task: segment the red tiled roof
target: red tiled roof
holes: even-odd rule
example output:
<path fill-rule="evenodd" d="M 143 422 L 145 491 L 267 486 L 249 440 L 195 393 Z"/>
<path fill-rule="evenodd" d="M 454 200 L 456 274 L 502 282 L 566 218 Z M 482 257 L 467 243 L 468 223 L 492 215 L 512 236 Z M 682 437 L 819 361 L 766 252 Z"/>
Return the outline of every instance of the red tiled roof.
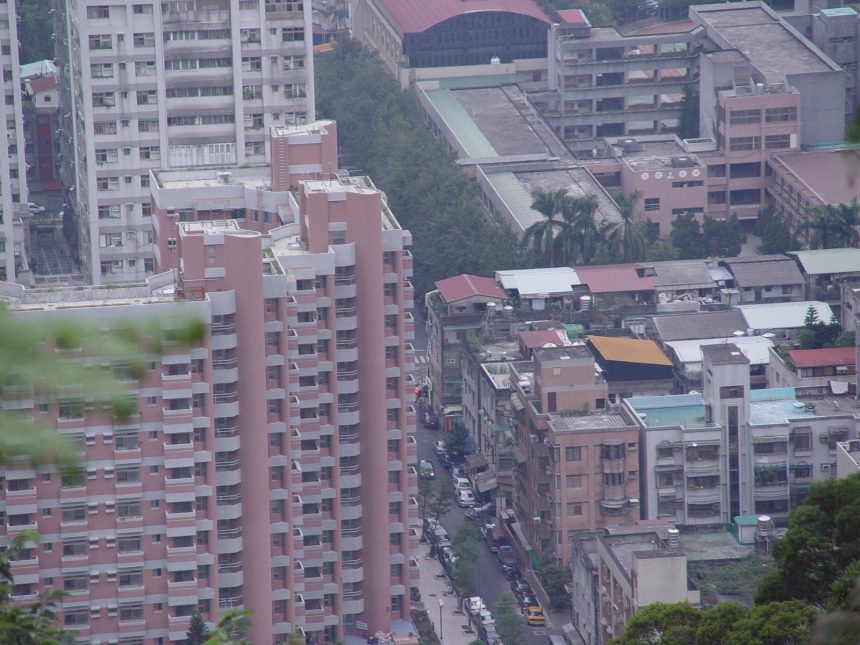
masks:
<path fill-rule="evenodd" d="M 654 286 L 649 277 L 640 277 L 636 271 L 637 265 L 629 264 L 623 265 L 585 266 L 577 266 L 576 271 L 582 283 L 588 285 L 591 294 L 629 292 L 654 291 Z"/>
<path fill-rule="evenodd" d="M 52 90 L 57 88 L 57 78 L 53 76 L 44 76 L 42 77 L 36 77 L 29 79 L 29 84 L 33 94 L 45 91 Z"/>
<path fill-rule="evenodd" d="M 558 13 L 563 20 L 565 24 L 571 25 L 580 24 L 590 26 L 590 23 L 582 10 L 576 9 L 571 9 L 569 10 L 559 10 Z"/>
<path fill-rule="evenodd" d="M 548 24 L 549 20 L 533 0 L 376 0 L 377 5 L 390 17 L 395 27 L 401 34 L 422 32 L 448 19 L 469 13 L 486 12 L 502 12 L 515 13 L 532 17 Z"/>
<path fill-rule="evenodd" d="M 469 297 L 480 296 L 502 300 L 507 299 L 507 294 L 499 286 L 494 278 L 483 277 L 466 274 L 463 274 L 438 281 L 435 284 L 445 302 L 449 304 Z"/>
<path fill-rule="evenodd" d="M 788 355 L 793 364 L 799 368 L 808 368 L 838 366 L 855 365 L 856 361 L 855 347 L 844 347 L 817 349 L 795 350 L 789 351 Z"/>
<path fill-rule="evenodd" d="M 541 348 L 547 345 L 563 346 L 564 342 L 557 331 L 549 330 L 539 330 L 535 331 L 522 331 L 518 334 L 521 345 L 528 349 L 534 349 Z"/>

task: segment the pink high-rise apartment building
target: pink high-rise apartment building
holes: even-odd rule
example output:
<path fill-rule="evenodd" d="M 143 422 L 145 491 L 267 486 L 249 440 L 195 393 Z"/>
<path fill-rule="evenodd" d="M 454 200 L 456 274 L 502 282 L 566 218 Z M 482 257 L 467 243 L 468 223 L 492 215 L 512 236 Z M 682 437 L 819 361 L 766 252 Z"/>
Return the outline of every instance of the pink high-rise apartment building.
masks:
<path fill-rule="evenodd" d="M 249 178 L 248 194 L 270 205 L 279 180 L 299 194 L 268 212 L 280 215 L 277 225 L 244 228 L 240 218 L 204 219 L 199 208 L 174 223 L 165 206 L 189 190 L 201 199 L 235 184 L 164 173 L 154 176 L 153 213 L 172 242 L 158 274 L 139 287 L 41 292 L 1 285 L 21 316 L 109 322 L 190 315 L 205 321 L 207 332 L 199 347 L 168 349 L 152 358 L 144 378 L 126 381 L 139 413 L 120 423 L 89 407 L 85 399 L 4 401 L 40 419 L 79 443 L 87 472 L 82 481 L 65 480 L 51 471 L 7 469 L 0 499 L 4 507 L 3 540 L 28 527 L 43 537 L 15 567 L 15 598 L 26 599 L 47 588 L 65 589 L 59 621 L 83 642 L 151 645 L 183 641 L 194 608 L 213 623 L 225 608 L 242 607 L 253 611 L 252 643 L 284 643 L 289 633 L 301 630 L 310 643 L 357 642 L 410 616 L 410 587 L 417 584 L 416 463 L 411 304 L 411 237 L 399 225 L 370 179 L 341 177 L 307 180 Z M 308 126 L 282 133 L 303 141 L 300 153 L 285 151 L 287 174 L 314 174 L 313 151 L 333 150 L 322 142 L 335 133 Z"/>

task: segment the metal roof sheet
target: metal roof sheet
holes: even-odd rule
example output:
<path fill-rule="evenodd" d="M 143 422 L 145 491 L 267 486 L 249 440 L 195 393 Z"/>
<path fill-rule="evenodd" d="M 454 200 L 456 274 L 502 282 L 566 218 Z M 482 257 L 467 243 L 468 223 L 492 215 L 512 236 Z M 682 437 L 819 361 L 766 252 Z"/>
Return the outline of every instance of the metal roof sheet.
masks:
<path fill-rule="evenodd" d="M 780 329 L 795 329 L 803 327 L 808 310 L 811 306 L 817 311 L 818 319 L 826 323 L 834 316 L 829 304 L 819 301 L 804 301 L 802 302 L 774 303 L 751 305 L 741 305 L 736 307 L 742 314 L 746 321 L 746 328 L 757 330 Z"/>
<path fill-rule="evenodd" d="M 549 268 L 497 271 L 495 277 L 506 291 L 516 290 L 522 296 L 547 297 L 551 295 L 561 295 L 573 293 L 573 288 L 582 284 L 575 270 L 568 267 Z"/>
<path fill-rule="evenodd" d="M 860 249 L 854 248 L 840 248 L 838 249 L 829 249 L 797 251 L 788 254 L 796 256 L 804 272 L 808 275 L 821 275 L 860 272 Z"/>
<path fill-rule="evenodd" d="M 455 17 L 471 13 L 494 12 L 513 13 L 532 17 L 548 24 L 549 20 L 546 16 L 532 0 L 374 0 L 376 4 L 392 19 L 395 28 L 402 34 L 422 32 L 439 23 Z"/>
<path fill-rule="evenodd" d="M 608 361 L 669 366 L 673 365 L 653 340 L 612 337 L 606 336 L 587 336 L 588 340 L 604 359 Z"/>

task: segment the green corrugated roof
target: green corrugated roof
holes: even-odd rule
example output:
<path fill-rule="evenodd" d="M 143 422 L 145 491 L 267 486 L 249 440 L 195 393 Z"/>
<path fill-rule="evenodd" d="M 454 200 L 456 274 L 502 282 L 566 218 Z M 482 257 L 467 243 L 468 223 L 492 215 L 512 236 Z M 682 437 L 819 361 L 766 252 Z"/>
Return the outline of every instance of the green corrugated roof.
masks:
<path fill-rule="evenodd" d="M 543 219 L 542 215 L 531 207 L 534 199 L 513 172 L 496 172 L 487 174 L 487 179 L 508 206 L 521 228 L 525 230 L 534 223 Z"/>
<path fill-rule="evenodd" d="M 800 251 L 790 253 L 798 258 L 804 272 L 808 275 L 819 275 L 860 272 L 860 249 L 854 248 L 840 248 L 838 249 L 831 249 Z"/>
<path fill-rule="evenodd" d="M 829 17 L 857 15 L 857 11 L 850 7 L 838 7 L 836 8 L 822 9 L 821 13 Z"/>
<path fill-rule="evenodd" d="M 425 90 L 426 95 L 465 151 L 466 155 L 472 158 L 482 158 L 498 156 L 496 151 L 449 89 Z"/>

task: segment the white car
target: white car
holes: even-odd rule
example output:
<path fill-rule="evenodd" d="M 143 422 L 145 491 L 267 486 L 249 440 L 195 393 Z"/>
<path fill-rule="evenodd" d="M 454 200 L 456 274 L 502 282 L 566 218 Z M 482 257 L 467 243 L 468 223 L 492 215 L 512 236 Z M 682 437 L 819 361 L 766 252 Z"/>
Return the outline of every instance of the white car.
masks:
<path fill-rule="evenodd" d="M 445 442 L 441 440 L 434 441 L 433 449 L 434 453 L 438 456 L 444 455 L 447 451 L 445 446 Z"/>
<path fill-rule="evenodd" d="M 495 621 L 491 613 L 486 609 L 481 610 L 477 616 L 480 619 L 482 626 L 487 627 L 491 625 L 495 625 Z"/>
<path fill-rule="evenodd" d="M 466 599 L 465 603 L 467 612 L 470 614 L 475 615 L 486 609 L 484 602 L 481 597 L 477 596 L 473 596 Z"/>
<path fill-rule="evenodd" d="M 457 495 L 456 499 L 459 506 L 464 508 L 473 507 L 475 503 L 475 499 L 473 494 L 471 490 L 461 490 L 463 489 L 457 491 Z"/>
<path fill-rule="evenodd" d="M 468 491 L 472 491 L 472 485 L 470 481 L 466 478 L 462 477 L 455 477 L 454 480 L 454 487 L 455 491 L 464 490 Z"/>
<path fill-rule="evenodd" d="M 41 206 L 31 202 L 27 203 L 27 208 L 30 213 L 35 214 L 41 213 L 46 210 L 44 206 Z"/>

